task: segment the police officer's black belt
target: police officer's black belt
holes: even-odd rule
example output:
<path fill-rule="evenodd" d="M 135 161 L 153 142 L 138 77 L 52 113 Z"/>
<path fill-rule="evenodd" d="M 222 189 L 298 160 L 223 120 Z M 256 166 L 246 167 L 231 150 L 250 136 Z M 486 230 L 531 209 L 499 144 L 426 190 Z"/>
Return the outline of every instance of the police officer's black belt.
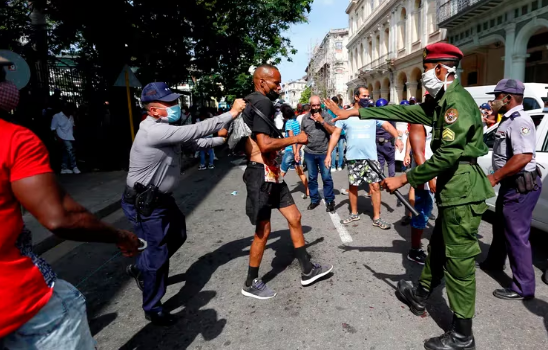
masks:
<path fill-rule="evenodd" d="M 525 194 L 533 190 L 538 189 L 537 179 L 541 178 L 542 174 L 538 166 L 537 166 L 536 170 L 531 172 L 526 172 L 524 171 L 510 177 L 504 179 L 500 182 L 503 187 L 515 188 L 520 194 Z"/>
<path fill-rule="evenodd" d="M 471 157 L 461 157 L 459 160 L 459 164 L 464 164 L 475 165 L 479 164 L 477 162 L 477 158 Z"/>
<path fill-rule="evenodd" d="M 124 201 L 128 203 L 134 204 L 136 198 L 138 194 L 143 193 L 146 189 L 146 187 L 142 186 L 136 186 L 139 190 L 139 191 L 126 185 L 124 193 Z M 158 200 L 161 201 L 169 198 L 172 196 L 171 193 L 167 193 L 159 192 L 158 190 L 157 194 Z"/>

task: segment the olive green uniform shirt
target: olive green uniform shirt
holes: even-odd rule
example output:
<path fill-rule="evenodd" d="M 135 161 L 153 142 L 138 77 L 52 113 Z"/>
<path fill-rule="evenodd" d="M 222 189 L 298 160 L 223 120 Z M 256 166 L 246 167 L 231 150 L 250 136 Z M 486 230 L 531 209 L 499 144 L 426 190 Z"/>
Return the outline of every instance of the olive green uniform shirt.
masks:
<path fill-rule="evenodd" d="M 483 201 L 495 195 L 492 186 L 481 168 L 477 165 L 469 165 L 470 159 L 480 157 L 488 153 L 488 149 L 483 140 L 483 127 L 480 113 L 475 102 L 469 93 L 462 86 L 457 78 L 448 87 L 446 93 L 440 92 L 433 103 L 415 105 L 411 106 L 399 105 L 388 106 L 377 108 L 360 108 L 359 112 L 362 119 L 375 119 L 408 122 L 414 124 L 432 125 L 433 135 L 431 146 L 434 155 L 423 164 L 407 172 L 408 182 L 414 187 L 437 177 L 437 189 L 436 198 L 438 206 L 444 207 Z"/>

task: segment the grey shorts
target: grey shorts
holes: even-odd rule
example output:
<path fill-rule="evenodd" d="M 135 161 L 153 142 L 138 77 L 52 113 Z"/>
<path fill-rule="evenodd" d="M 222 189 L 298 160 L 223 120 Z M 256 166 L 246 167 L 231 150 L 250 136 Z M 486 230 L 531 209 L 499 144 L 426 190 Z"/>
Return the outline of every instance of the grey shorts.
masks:
<path fill-rule="evenodd" d="M 349 184 L 353 186 L 358 186 L 365 182 L 369 184 L 373 183 L 377 183 L 381 181 L 379 175 L 371 169 L 366 160 L 348 160 L 347 163 L 348 174 L 349 180 Z M 380 163 L 376 160 L 372 160 L 376 165 L 379 170 L 380 168 Z"/>

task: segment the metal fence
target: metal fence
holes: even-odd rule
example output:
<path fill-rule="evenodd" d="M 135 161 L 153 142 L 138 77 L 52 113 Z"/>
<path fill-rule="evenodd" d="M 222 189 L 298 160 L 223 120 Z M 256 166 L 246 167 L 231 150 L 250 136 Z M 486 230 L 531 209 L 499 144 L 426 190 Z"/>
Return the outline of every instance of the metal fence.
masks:
<path fill-rule="evenodd" d="M 48 68 L 38 65 L 36 67 L 36 75 L 37 79 L 33 83 L 43 91 L 47 92 L 50 96 L 54 94 L 55 90 L 60 90 L 62 101 L 71 102 L 80 105 L 86 100 L 86 93 L 96 93 L 105 91 L 106 87 L 99 74 L 95 71 L 94 67 L 83 67 L 77 62 L 76 58 L 70 56 L 52 57 L 48 58 Z"/>

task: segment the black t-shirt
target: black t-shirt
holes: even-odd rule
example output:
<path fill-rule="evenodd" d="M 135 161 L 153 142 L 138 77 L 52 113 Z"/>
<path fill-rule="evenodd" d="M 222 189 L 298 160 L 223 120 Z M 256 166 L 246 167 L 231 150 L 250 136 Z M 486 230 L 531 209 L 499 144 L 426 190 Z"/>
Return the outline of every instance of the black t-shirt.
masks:
<path fill-rule="evenodd" d="M 269 135 L 271 137 L 279 137 L 276 129 L 272 127 L 257 114 L 250 106 L 246 106 L 243 114 L 244 120 L 253 133 L 254 139 L 257 134 L 261 133 Z M 254 92 L 245 97 L 245 99 L 248 103 L 253 105 L 265 115 L 273 121 L 275 109 L 271 100 L 259 92 Z"/>

